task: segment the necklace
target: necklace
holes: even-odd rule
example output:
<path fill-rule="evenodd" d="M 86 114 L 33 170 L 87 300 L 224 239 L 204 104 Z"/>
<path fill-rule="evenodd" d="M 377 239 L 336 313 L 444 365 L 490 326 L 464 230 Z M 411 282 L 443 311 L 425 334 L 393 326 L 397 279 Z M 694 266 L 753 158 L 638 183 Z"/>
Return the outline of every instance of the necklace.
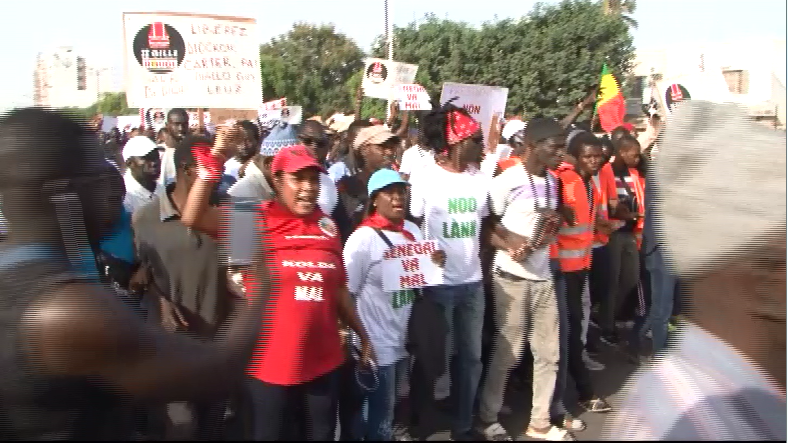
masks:
<path fill-rule="evenodd" d="M 524 164 L 522 164 L 528 178 L 529 183 L 531 187 L 534 198 L 534 204 L 536 212 L 538 212 L 542 209 L 550 209 L 551 198 L 550 191 L 550 184 L 547 170 L 545 168 L 545 198 L 546 204 L 544 208 L 541 208 L 539 204 L 538 195 L 532 174 L 526 169 Z"/>

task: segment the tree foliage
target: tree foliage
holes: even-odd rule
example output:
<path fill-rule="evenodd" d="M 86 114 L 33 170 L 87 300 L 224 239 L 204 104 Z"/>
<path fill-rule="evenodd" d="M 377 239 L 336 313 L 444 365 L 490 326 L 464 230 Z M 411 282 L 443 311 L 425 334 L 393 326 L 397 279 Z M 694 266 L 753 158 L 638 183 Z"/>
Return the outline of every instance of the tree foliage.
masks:
<path fill-rule="evenodd" d="M 106 93 L 103 93 L 100 99 L 95 103 L 87 108 L 86 109 L 87 115 L 101 114 L 109 116 L 130 115 L 134 115 L 139 112 L 138 108 L 129 108 L 128 106 L 125 92 L 110 92 Z"/>
<path fill-rule="evenodd" d="M 289 103 L 301 105 L 307 115 L 326 114 L 334 110 L 352 110 L 354 91 L 349 89 L 347 82 L 351 77 L 362 69 L 364 54 L 355 42 L 343 34 L 337 33 L 333 25 L 314 25 L 298 22 L 287 34 L 274 38 L 268 43 L 261 45 L 261 74 L 265 100 L 287 97 Z"/>
<path fill-rule="evenodd" d="M 597 84 L 603 63 L 607 63 L 620 80 L 630 71 L 634 52 L 627 24 L 618 16 L 605 14 L 599 2 L 587 0 L 566 0 L 556 5 L 537 4 L 528 15 L 520 19 L 507 19 L 486 23 L 478 29 L 463 23 L 441 20 L 432 15 L 427 15 L 422 23 L 395 29 L 395 60 L 419 65 L 417 79 L 435 98 L 439 96 L 442 82 L 455 82 L 506 87 L 510 89 L 506 112 L 531 116 L 540 115 L 562 117 Z M 386 52 L 381 37 L 373 46 L 373 55 L 380 57 Z"/>

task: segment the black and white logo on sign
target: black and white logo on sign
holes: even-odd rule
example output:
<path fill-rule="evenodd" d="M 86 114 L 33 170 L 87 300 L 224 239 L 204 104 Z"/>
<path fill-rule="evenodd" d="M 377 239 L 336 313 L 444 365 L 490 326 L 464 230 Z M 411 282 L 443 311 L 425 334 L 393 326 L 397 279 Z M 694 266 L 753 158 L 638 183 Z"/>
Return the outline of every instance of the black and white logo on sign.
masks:
<path fill-rule="evenodd" d="M 185 55 L 185 43 L 179 32 L 173 27 L 161 22 L 155 22 L 140 29 L 135 36 L 132 49 L 137 62 L 149 72 L 157 74 L 164 74 L 172 72 L 182 63 Z"/>

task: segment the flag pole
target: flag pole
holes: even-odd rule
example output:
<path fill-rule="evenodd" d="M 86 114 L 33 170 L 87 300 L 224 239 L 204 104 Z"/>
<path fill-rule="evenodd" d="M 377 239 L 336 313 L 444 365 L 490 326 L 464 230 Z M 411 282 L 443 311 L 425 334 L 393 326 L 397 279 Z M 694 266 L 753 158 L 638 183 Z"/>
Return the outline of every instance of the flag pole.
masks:
<path fill-rule="evenodd" d="M 602 76 L 600 72 L 595 91 L 595 96 L 594 107 L 592 112 L 592 116 L 590 124 L 590 130 L 593 134 L 594 128 L 595 121 L 598 116 L 597 111 L 601 81 Z M 604 72 L 604 68 L 605 64 L 603 64 L 602 72 Z"/>

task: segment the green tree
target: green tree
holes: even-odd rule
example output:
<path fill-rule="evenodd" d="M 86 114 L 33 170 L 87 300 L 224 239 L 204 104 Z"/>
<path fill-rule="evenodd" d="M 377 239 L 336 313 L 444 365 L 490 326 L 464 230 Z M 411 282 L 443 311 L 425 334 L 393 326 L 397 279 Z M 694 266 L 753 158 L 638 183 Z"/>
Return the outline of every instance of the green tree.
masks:
<path fill-rule="evenodd" d="M 336 32 L 334 25 L 314 25 L 297 22 L 289 32 L 261 45 L 261 73 L 265 100 L 287 97 L 289 103 L 302 106 L 306 115 L 320 114 L 324 115 L 334 110 L 350 110 L 354 104 L 352 98 L 354 91 L 348 91 L 348 80 L 362 69 L 364 55 L 356 43 L 345 35 Z"/>
<path fill-rule="evenodd" d="M 103 93 L 101 97 L 97 102 L 85 109 L 85 111 L 88 115 L 101 114 L 108 116 L 129 115 L 133 115 L 138 113 L 138 108 L 129 108 L 128 106 L 125 92 L 118 92 L 116 93 L 110 92 L 108 93 Z"/>
<path fill-rule="evenodd" d="M 606 15 L 616 15 L 630 27 L 634 29 L 638 29 L 638 23 L 631 15 L 635 12 L 637 5 L 636 0 L 603 0 L 603 10 Z"/>
<path fill-rule="evenodd" d="M 630 70 L 634 52 L 628 26 L 620 17 L 605 14 L 598 1 L 586 0 L 566 0 L 556 5 L 537 4 L 527 16 L 517 19 L 494 20 L 476 29 L 467 24 L 438 19 L 433 15 L 427 15 L 422 23 L 395 29 L 395 60 L 419 65 L 416 81 L 424 86 L 435 98 L 439 97 L 441 85 L 445 82 L 456 82 L 506 87 L 510 89 L 506 112 L 531 117 L 537 115 L 563 117 L 597 84 L 603 63 L 607 63 L 621 80 Z M 386 52 L 381 37 L 373 44 L 373 54 L 380 57 Z"/>

